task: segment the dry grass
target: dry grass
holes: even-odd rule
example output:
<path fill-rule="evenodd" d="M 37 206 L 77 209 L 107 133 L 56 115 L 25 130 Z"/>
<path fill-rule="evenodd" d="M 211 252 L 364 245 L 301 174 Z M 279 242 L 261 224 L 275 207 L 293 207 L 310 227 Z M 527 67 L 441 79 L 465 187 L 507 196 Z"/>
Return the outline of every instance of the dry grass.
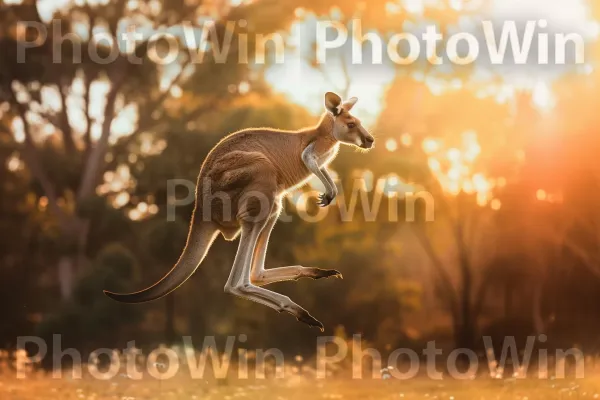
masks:
<path fill-rule="evenodd" d="M 371 379 L 371 373 L 365 369 L 365 379 L 351 379 L 351 364 L 338 364 L 329 366 L 326 372 L 335 376 L 325 379 L 315 379 L 314 360 L 307 362 L 297 355 L 292 365 L 287 364 L 279 371 L 284 377 L 275 379 L 275 364 L 266 362 L 264 371 L 268 379 L 240 379 L 240 371 L 245 370 L 250 377 L 256 377 L 257 371 L 250 367 L 246 370 L 233 363 L 225 371 L 229 379 L 215 379 L 215 370 L 207 362 L 205 374 L 197 374 L 203 379 L 192 379 L 190 366 L 183 363 L 171 379 L 158 380 L 151 377 L 151 371 L 143 367 L 153 365 L 155 371 L 167 372 L 165 364 L 139 356 L 135 366 L 127 364 L 124 355 L 113 354 L 111 368 L 97 367 L 111 379 L 102 380 L 94 378 L 90 375 L 95 364 L 85 364 L 75 368 L 82 373 L 82 378 L 76 379 L 71 371 L 55 372 L 60 375 L 54 378 L 51 372 L 43 372 L 33 363 L 29 363 L 25 353 L 21 351 L 10 356 L 4 351 L 0 360 L 0 400 L 35 400 L 39 399 L 76 400 L 163 400 L 221 400 L 247 399 L 252 400 L 372 399 L 402 399 L 491 400 L 516 399 L 520 400 L 575 399 L 600 399 L 600 359 L 588 358 L 580 374 L 586 378 L 575 379 L 575 368 L 564 368 L 566 379 L 551 378 L 541 379 L 536 377 L 548 375 L 529 370 L 529 378 L 517 379 L 519 372 L 507 373 L 494 362 L 488 365 L 489 371 L 481 367 L 477 375 L 462 381 L 449 378 L 438 380 L 430 379 L 420 375 L 416 378 L 404 380 L 390 379 Z M 22 371 L 26 378 L 17 380 L 16 369 Z M 142 373 L 143 379 L 136 380 L 129 377 Z M 420 370 L 423 375 L 427 368 L 423 365 Z M 127 369 L 134 366 L 136 372 Z M 438 364 L 436 370 L 443 371 Z"/>
<path fill-rule="evenodd" d="M 531 379 L 519 380 L 495 380 L 484 378 L 467 381 L 444 380 L 436 381 L 423 378 L 402 381 L 398 380 L 356 380 L 338 379 L 318 380 L 295 375 L 284 379 L 250 380 L 232 382 L 197 380 L 177 377 L 163 382 L 151 379 L 133 381 L 121 376 L 108 381 L 101 381 L 90 378 L 76 380 L 66 378 L 56 379 L 40 374 L 21 380 L 7 374 L 0 377 L 0 400 L 58 399 L 63 400 L 76 399 L 103 400 L 190 399 L 205 400 L 209 399 L 294 400 L 317 399 L 494 399 L 544 400 L 549 399 L 600 399 L 600 377 L 580 379 L 546 380 Z"/>

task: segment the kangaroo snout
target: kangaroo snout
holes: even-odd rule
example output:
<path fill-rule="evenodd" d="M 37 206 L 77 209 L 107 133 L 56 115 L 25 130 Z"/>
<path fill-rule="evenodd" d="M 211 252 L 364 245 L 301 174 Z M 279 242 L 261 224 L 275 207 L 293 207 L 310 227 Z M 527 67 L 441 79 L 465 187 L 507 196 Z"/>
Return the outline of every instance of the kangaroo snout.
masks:
<path fill-rule="evenodd" d="M 374 143 L 374 139 L 372 136 L 368 135 L 363 138 L 362 148 L 368 149 L 372 148 Z"/>

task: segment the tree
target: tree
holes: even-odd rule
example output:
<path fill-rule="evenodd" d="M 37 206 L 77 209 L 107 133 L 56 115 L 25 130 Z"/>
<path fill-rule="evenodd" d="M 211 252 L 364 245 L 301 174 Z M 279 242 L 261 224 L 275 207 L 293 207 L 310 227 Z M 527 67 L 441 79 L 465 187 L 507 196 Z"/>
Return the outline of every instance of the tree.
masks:
<path fill-rule="evenodd" d="M 385 163 L 389 173 L 393 171 L 413 187 L 413 192 L 424 192 L 435 201 L 435 222 L 423 222 L 423 215 L 410 225 L 432 268 L 436 292 L 451 317 L 455 346 L 460 347 L 473 347 L 477 332 L 477 321 L 482 311 L 485 296 L 491 285 L 490 278 L 492 271 L 487 268 L 492 263 L 494 255 L 494 212 L 489 205 L 499 208 L 501 203 L 494 199 L 499 189 L 496 177 L 505 182 L 508 172 L 501 161 L 507 150 L 497 144 L 506 143 L 512 120 L 508 105 L 499 103 L 491 96 L 481 98 L 478 92 L 484 82 L 474 82 L 470 76 L 459 78 L 444 77 L 434 71 L 423 78 L 414 75 L 400 74 L 386 95 L 386 107 L 379 118 L 377 130 L 380 134 L 379 141 L 392 141 L 394 146 L 390 147 L 394 160 L 384 160 L 380 157 L 380 167 Z M 501 148 L 493 155 L 484 153 L 484 145 L 489 149 Z M 455 80 L 454 84 L 443 84 L 445 79 Z M 461 103 L 460 110 L 451 105 Z M 413 105 L 418 98 L 418 108 Z"/>
<path fill-rule="evenodd" d="M 0 39 L 0 50 L 6 55 L 0 64 L 0 103 L 9 108 L 3 114 L 0 131 L 17 142 L 19 156 L 31 172 L 39 201 L 46 204 L 60 231 L 63 253 L 58 263 L 62 297 L 70 298 L 76 274 L 85 265 L 88 255 L 96 250 L 89 241 L 92 216 L 109 193 L 97 190 L 100 184 L 115 175 L 105 173 L 119 168 L 111 149 L 117 141 L 123 150 L 133 146 L 148 132 L 156 133 L 169 130 L 168 117 L 176 114 L 180 123 L 194 123 L 210 111 L 222 107 L 239 93 L 236 89 L 249 74 L 249 65 L 234 60 L 221 65 L 215 64 L 210 47 L 193 48 L 193 43 L 180 43 L 183 47 L 192 46 L 189 52 L 181 51 L 170 65 L 157 65 L 156 59 L 165 59 L 158 44 L 147 36 L 133 48 L 122 47 L 123 24 L 138 21 L 143 28 L 152 32 L 159 31 L 164 24 L 179 28 L 184 21 L 191 28 L 201 29 L 198 21 L 210 17 L 215 21 L 209 38 L 215 46 L 227 37 L 227 20 L 251 19 L 259 22 L 257 32 L 271 31 L 284 26 L 290 20 L 283 18 L 267 21 L 258 18 L 265 9 L 275 12 L 282 12 L 288 9 L 266 0 L 247 5 L 222 6 L 200 2 L 142 2 L 138 8 L 124 0 L 114 2 L 73 5 L 56 11 L 52 21 L 41 19 L 37 1 L 26 1 L 22 4 L 2 6 L 3 27 Z M 47 31 L 49 36 L 41 45 L 26 50 L 24 61 L 19 54 L 26 42 L 32 42 L 40 31 Z M 80 32 L 69 40 L 72 44 L 61 43 L 61 36 Z M 204 63 L 199 65 L 193 61 L 203 53 Z M 37 29 L 22 29 L 24 20 Z M 52 26 L 60 26 L 62 30 L 57 35 Z M 174 101 L 181 96 L 187 97 L 187 102 Z M 97 32 L 103 32 L 103 40 L 97 40 Z M 59 56 L 62 62 L 54 62 Z"/>

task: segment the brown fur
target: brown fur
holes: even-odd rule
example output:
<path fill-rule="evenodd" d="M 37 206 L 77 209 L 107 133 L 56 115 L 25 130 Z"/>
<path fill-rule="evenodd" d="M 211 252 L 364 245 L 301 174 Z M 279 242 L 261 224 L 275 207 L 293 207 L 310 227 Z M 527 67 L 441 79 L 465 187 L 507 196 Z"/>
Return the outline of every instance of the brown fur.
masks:
<path fill-rule="evenodd" d="M 225 237 L 231 239 L 235 237 L 230 231 L 240 228 L 240 217 L 246 210 L 240 207 L 240 199 L 250 191 L 259 191 L 268 195 L 274 200 L 289 190 L 306 182 L 310 178 L 311 173 L 301 159 L 301 154 L 308 144 L 314 142 L 318 154 L 323 156 L 336 147 L 337 141 L 332 135 L 333 116 L 326 112 L 315 127 L 294 131 L 288 131 L 265 128 L 255 128 L 238 131 L 223 138 L 213 149 L 204 161 L 198 179 L 197 204 L 203 204 L 203 196 L 212 195 L 220 191 L 232 200 L 232 218 L 222 214 L 223 204 L 217 198 L 211 201 L 211 221 L 220 226 Z M 324 167 L 332 161 L 333 157 L 324 163 Z M 210 189 L 205 188 L 206 182 L 210 182 Z M 197 212 L 203 212 L 203 208 L 197 207 Z"/>

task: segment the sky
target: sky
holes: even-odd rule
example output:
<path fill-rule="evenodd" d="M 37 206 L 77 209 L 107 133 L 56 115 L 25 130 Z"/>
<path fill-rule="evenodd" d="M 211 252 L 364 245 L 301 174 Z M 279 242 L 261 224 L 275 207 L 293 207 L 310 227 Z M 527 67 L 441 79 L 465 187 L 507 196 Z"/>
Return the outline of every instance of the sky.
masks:
<path fill-rule="evenodd" d="M 298 50 L 286 53 L 286 65 L 275 65 L 268 70 L 267 79 L 275 90 L 289 97 L 292 101 L 304 106 L 316 114 L 322 111 L 321 93 L 328 90 L 336 91 L 345 86 L 338 59 L 328 62 L 324 73 L 310 67 L 306 59 L 307 51 L 315 51 L 301 43 Z M 492 0 L 488 16 L 494 20 L 547 19 L 549 26 L 568 31 L 582 32 L 584 34 L 598 34 L 599 25 L 589 19 L 585 0 Z M 389 65 L 387 68 L 380 68 L 372 73 L 359 76 L 354 75 L 348 91 L 349 96 L 356 96 L 360 99 L 354 111 L 368 124 L 374 123 L 382 107 L 382 102 L 387 86 L 394 78 L 394 69 Z M 534 105 L 543 111 L 550 111 L 555 102 L 551 87 L 552 80 L 557 77 L 552 75 L 532 75 L 530 69 L 520 74 L 513 71 L 502 72 L 505 84 L 492 93 L 500 101 L 508 101 L 516 90 L 522 88 L 532 90 Z M 292 43 L 297 44 L 302 40 L 310 43 L 311 39 L 310 34 L 306 34 L 306 25 L 310 25 L 313 30 L 314 16 L 304 16 L 308 22 L 298 23 L 292 30 Z M 428 0 L 400 0 L 406 9 L 418 15 L 422 14 L 424 5 Z M 457 87 L 457 81 L 447 84 L 440 80 L 428 79 L 426 83 L 434 91 L 442 92 L 448 84 Z M 484 0 L 452 0 L 451 5 L 459 11 Z M 351 62 L 347 59 L 346 64 L 352 68 Z"/>

